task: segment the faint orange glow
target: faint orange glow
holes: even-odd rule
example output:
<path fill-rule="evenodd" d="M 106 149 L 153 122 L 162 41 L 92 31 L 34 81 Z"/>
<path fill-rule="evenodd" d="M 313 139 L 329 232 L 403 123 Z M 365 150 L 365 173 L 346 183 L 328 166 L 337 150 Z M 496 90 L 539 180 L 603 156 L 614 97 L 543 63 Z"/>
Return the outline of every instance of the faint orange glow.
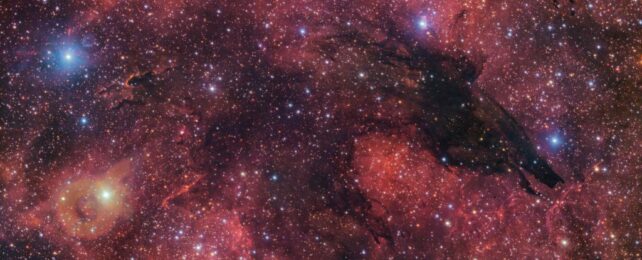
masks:
<path fill-rule="evenodd" d="M 123 160 L 113 166 L 102 175 L 95 177 L 84 177 L 70 183 L 66 183 L 61 186 L 57 197 L 53 198 L 56 200 L 56 211 L 59 222 L 63 227 L 66 233 L 74 237 L 92 239 L 96 238 L 110 231 L 113 227 L 118 219 L 126 215 L 128 213 L 126 199 L 128 192 L 121 180 L 130 173 L 131 161 L 127 160 Z"/>
<path fill-rule="evenodd" d="M 181 186 L 181 187 L 178 191 L 174 192 L 163 199 L 161 204 L 163 208 L 167 209 L 171 200 L 181 195 L 190 191 L 192 187 L 200 181 L 204 176 L 205 175 L 199 175 L 195 180 L 188 184 Z"/>

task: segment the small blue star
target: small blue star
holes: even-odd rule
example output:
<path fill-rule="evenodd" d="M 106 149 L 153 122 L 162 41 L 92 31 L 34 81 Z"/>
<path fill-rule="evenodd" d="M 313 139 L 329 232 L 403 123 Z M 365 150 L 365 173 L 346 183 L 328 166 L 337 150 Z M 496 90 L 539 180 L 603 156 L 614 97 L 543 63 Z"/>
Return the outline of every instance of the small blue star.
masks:
<path fill-rule="evenodd" d="M 215 84 L 209 84 L 208 87 L 209 92 L 212 93 L 216 92 L 217 88 Z"/>
<path fill-rule="evenodd" d="M 595 82 L 594 80 L 590 80 L 589 82 L 588 80 L 588 84 L 589 88 L 593 89 L 595 86 Z"/>

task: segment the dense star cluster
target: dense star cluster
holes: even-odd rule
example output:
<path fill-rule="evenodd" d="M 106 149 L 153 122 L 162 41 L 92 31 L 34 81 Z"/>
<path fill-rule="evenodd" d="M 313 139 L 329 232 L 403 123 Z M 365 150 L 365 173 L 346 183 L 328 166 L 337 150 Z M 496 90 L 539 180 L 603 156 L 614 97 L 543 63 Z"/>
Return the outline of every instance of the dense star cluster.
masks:
<path fill-rule="evenodd" d="M 243 0 L 34 0 L 0 1 L 0 259 L 356 259 L 642 259 L 642 2 L 635 0 L 392 0 L 265 1 Z"/>

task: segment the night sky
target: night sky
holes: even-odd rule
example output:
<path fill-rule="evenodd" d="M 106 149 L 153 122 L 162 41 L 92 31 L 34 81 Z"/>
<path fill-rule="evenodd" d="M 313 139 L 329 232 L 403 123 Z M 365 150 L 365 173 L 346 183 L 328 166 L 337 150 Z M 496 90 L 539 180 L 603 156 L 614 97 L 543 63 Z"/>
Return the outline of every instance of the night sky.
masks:
<path fill-rule="evenodd" d="M 353 1 L 259 0 L 130 0 L 0 0 L 0 259 L 558 259 L 642 259 L 642 3 L 638 0 L 357 0 Z"/>

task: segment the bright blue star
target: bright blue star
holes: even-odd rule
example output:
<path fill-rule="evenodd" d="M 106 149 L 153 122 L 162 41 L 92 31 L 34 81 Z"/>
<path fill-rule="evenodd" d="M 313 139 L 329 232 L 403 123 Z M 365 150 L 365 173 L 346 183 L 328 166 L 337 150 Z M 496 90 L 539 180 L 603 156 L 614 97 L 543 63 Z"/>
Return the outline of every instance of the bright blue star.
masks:
<path fill-rule="evenodd" d="M 547 138 L 549 144 L 551 148 L 557 148 L 563 145 L 563 141 L 560 135 L 558 134 L 553 134 Z"/>
<path fill-rule="evenodd" d="M 428 21 L 427 20 L 426 16 L 422 16 L 417 20 L 416 24 L 417 26 L 420 30 L 424 30 L 428 29 L 429 25 Z"/>
<path fill-rule="evenodd" d="M 65 50 L 61 52 L 62 60 L 62 61 L 64 65 L 73 65 L 76 60 L 76 54 L 74 50 L 70 48 Z"/>
<path fill-rule="evenodd" d="M 82 116 L 79 121 L 81 125 L 85 126 L 86 125 L 90 122 L 89 121 L 87 117 L 86 116 Z"/>
<path fill-rule="evenodd" d="M 48 57 L 57 70 L 69 73 L 83 68 L 86 64 L 87 56 L 83 48 L 74 44 L 63 43 L 56 51 L 47 51 Z"/>

